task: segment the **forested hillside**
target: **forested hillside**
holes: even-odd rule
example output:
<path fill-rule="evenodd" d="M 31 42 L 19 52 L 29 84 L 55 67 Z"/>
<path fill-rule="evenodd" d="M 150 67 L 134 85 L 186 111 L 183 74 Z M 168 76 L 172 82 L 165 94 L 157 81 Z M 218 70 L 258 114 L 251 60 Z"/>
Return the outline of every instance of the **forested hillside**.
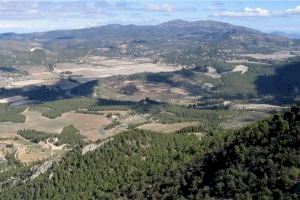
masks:
<path fill-rule="evenodd" d="M 156 176 L 139 191 L 133 192 L 141 194 L 145 198 L 150 199 L 154 197 L 157 199 L 299 199 L 300 153 L 300 115 L 299 108 L 293 108 L 290 112 L 286 112 L 283 116 L 275 115 L 272 119 L 263 121 L 237 132 L 234 140 L 224 148 L 219 151 L 210 153 L 199 159 L 189 164 L 174 171 L 169 171 L 161 175 Z M 126 193 L 127 197 L 131 198 L 133 193 Z"/>
<path fill-rule="evenodd" d="M 300 109 L 294 106 L 291 110 L 281 115 L 278 114 L 271 118 L 252 125 L 235 132 L 216 131 L 208 134 L 200 140 L 194 136 L 186 133 L 195 131 L 188 129 L 171 134 L 162 134 L 139 130 L 130 130 L 115 137 L 96 151 L 81 155 L 81 148 L 77 149 L 68 153 L 45 174 L 32 181 L 16 186 L 6 188 L 1 194 L 0 199 L 299 199 L 300 155 Z"/>
<path fill-rule="evenodd" d="M 47 173 L 39 177 L 33 181 L 20 186 L 16 186 L 1 193 L 0 199 L 98 199 L 113 199 L 120 195 L 120 191 L 124 190 L 133 183 L 145 180 L 156 173 L 171 169 L 175 170 L 178 166 L 188 162 L 196 156 L 200 152 L 202 148 L 198 139 L 194 136 L 175 134 L 161 134 L 150 132 L 133 130 L 118 136 L 94 152 L 88 153 L 82 157 L 80 149 L 69 153 Z"/>

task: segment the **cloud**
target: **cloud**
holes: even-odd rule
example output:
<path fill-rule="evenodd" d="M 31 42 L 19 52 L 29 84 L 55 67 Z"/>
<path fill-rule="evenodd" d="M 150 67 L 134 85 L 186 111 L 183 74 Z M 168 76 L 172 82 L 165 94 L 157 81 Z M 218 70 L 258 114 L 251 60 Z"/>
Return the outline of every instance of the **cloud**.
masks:
<path fill-rule="evenodd" d="M 223 10 L 215 6 L 210 6 L 207 8 L 213 12 L 212 16 L 217 17 L 244 17 L 248 18 L 263 17 L 282 17 L 295 16 L 299 15 L 300 17 L 300 5 L 299 5 L 294 8 L 292 8 L 284 10 L 274 10 L 272 11 L 267 9 L 261 8 L 254 8 L 248 7 L 244 8 L 246 9 L 233 11 L 229 10 Z"/>
<path fill-rule="evenodd" d="M 31 9 L 33 10 L 30 10 L 27 12 L 33 14 L 38 13 L 38 10 L 36 9 Z"/>
<path fill-rule="evenodd" d="M 285 14 L 290 15 L 300 15 L 300 6 L 296 6 L 296 7 L 291 9 L 287 9 L 285 12 Z"/>
<path fill-rule="evenodd" d="M 175 10 L 175 7 L 169 4 L 165 3 L 163 4 L 149 4 L 147 8 L 148 11 L 159 12 L 171 12 Z"/>
<path fill-rule="evenodd" d="M 220 17 L 268 17 L 272 15 L 271 11 L 267 9 L 259 8 L 253 8 L 247 7 L 243 10 L 237 11 L 216 11 L 214 14 L 213 12 L 213 16 Z"/>
<path fill-rule="evenodd" d="M 35 28 L 40 26 L 31 22 L 33 21 L 10 21 L 0 20 L 0 29 L 30 29 Z"/>
<path fill-rule="evenodd" d="M 87 18 L 109 16 L 116 15 L 113 10 L 111 4 L 109 4 L 105 1 L 67 1 L 31 1 L 23 2 L 21 1 L 17 3 L 13 1 L 1 2 L 0 9 L 0 19 L 9 20 L 26 20 L 45 19 L 62 18 L 60 19 L 69 18 Z"/>

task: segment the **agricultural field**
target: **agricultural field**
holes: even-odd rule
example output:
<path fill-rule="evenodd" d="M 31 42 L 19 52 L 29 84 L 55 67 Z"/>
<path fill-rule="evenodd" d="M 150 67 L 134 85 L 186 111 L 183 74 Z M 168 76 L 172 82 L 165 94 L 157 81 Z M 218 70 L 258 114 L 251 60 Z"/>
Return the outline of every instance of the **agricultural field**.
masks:
<path fill-rule="evenodd" d="M 96 91 L 96 95 L 102 98 L 124 100 L 129 100 L 138 101 L 145 98 L 150 97 L 158 101 L 165 102 L 183 104 L 187 104 L 195 102 L 195 97 L 191 96 L 189 91 L 182 88 L 176 87 L 172 87 L 171 85 L 164 83 L 158 83 L 154 82 L 150 83 L 146 83 L 141 80 L 134 80 L 132 81 L 128 80 L 124 80 L 120 77 L 114 77 L 110 78 L 101 80 L 98 87 Z"/>
<path fill-rule="evenodd" d="M 221 123 L 220 126 L 221 127 L 225 129 L 238 129 L 244 127 L 253 123 L 253 121 L 258 120 L 262 120 L 272 116 L 272 114 L 268 112 L 254 111 L 250 111 L 246 112 L 242 112 L 240 115 L 226 121 Z"/>
<path fill-rule="evenodd" d="M 127 75 L 145 72 L 151 72 L 155 73 L 160 72 L 169 72 L 179 70 L 180 68 L 164 64 L 155 64 L 148 59 L 143 60 L 139 59 L 134 60 L 125 58 L 116 58 L 100 57 L 94 56 L 92 57 L 84 57 L 77 62 L 73 63 L 58 63 L 55 65 L 54 72 L 58 74 L 67 73 L 71 74 L 74 76 L 78 76 L 82 78 L 94 78 L 96 79 L 100 78 L 104 78 L 119 75 Z"/>
<path fill-rule="evenodd" d="M 191 123 L 193 122 L 186 122 L 184 123 L 166 124 L 157 123 L 153 123 L 142 125 L 138 127 L 140 129 L 152 131 L 164 133 L 173 133 L 182 129 L 183 128 L 195 125 L 197 125 L 197 122 Z"/>
<path fill-rule="evenodd" d="M 257 54 L 241 54 L 240 56 L 242 57 L 251 58 L 259 60 L 266 60 L 279 61 L 283 61 L 289 58 L 294 57 L 298 55 L 300 55 L 300 52 L 298 51 L 278 51 L 276 52 L 275 52 L 267 54 L 255 53 Z"/>
<path fill-rule="evenodd" d="M 8 137 L 10 138 L 15 137 L 18 130 L 29 129 L 45 132 L 54 133 L 60 133 L 63 129 L 65 127 L 70 125 L 74 125 L 78 130 L 90 140 L 97 140 L 101 136 L 95 136 L 84 133 L 98 130 L 111 123 L 111 120 L 106 117 L 102 115 L 94 115 L 71 112 L 62 113 L 62 116 L 52 119 L 42 116 L 41 112 L 31 110 L 28 108 L 23 112 L 21 114 L 26 117 L 26 121 L 23 123 L 0 123 L 0 137 Z"/>
<path fill-rule="evenodd" d="M 220 110 L 216 111 L 191 109 L 186 106 L 182 106 L 156 102 L 149 99 L 137 102 L 123 101 L 118 101 L 90 98 L 75 98 L 50 102 L 42 104 L 30 105 L 17 108 L 11 107 L 6 104 L 2 104 L 2 110 L 3 116 L 13 111 L 12 119 L 0 123 L 0 138 L 4 146 L 9 143 L 9 147 L 13 149 L 16 159 L 26 163 L 41 160 L 53 155 L 63 153 L 71 147 L 69 146 L 63 147 L 70 141 L 73 145 L 78 143 L 71 138 L 77 138 L 82 141 L 80 144 L 93 142 L 99 140 L 103 140 L 129 129 L 141 129 L 167 133 L 175 132 L 190 126 L 197 125 L 215 127 L 219 127 L 221 123 L 230 119 L 234 119 L 241 111 Z M 13 120 L 20 118 L 21 115 L 25 120 L 17 122 Z M 1 155 L 4 156 L 7 152 L 4 147 Z"/>

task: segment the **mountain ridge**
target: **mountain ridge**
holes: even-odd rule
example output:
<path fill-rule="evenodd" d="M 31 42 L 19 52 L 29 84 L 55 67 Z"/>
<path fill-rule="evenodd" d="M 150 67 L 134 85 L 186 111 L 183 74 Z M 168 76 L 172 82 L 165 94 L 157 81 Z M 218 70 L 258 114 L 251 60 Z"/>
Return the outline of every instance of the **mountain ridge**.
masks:
<path fill-rule="evenodd" d="M 147 25 L 125 24 L 110 24 L 90 27 L 74 29 L 69 29 L 55 30 L 38 32 L 24 33 L 18 33 L 10 32 L 0 33 L 0 40 L 3 39 L 22 39 L 23 37 L 27 37 L 31 35 L 37 37 L 42 36 L 46 34 L 57 33 L 64 33 L 73 32 L 94 30 L 106 28 L 115 28 L 136 27 L 152 28 L 155 27 L 175 27 L 180 28 L 180 25 L 183 29 L 185 27 L 189 27 L 204 26 L 209 27 L 220 26 L 228 28 L 228 27 L 232 28 L 241 29 L 247 30 L 252 32 L 265 34 L 270 35 L 276 35 L 276 36 L 288 39 L 291 39 L 286 36 L 277 34 L 276 34 L 264 32 L 253 28 L 245 27 L 247 26 L 236 25 L 224 22 L 211 20 L 204 20 L 190 21 L 179 19 L 176 19 L 172 20 L 161 23 L 154 25 Z"/>

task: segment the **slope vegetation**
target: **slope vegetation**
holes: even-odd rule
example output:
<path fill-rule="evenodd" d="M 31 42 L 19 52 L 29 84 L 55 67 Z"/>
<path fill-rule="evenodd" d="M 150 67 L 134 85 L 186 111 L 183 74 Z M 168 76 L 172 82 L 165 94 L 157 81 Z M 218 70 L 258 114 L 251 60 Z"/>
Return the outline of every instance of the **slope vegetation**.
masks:
<path fill-rule="evenodd" d="M 278 114 L 271 118 L 242 129 L 233 133 L 227 132 L 210 133 L 200 141 L 196 136 L 186 134 L 185 130 L 176 134 L 162 134 L 139 130 L 131 130 L 115 137 L 93 152 L 82 155 L 80 148 L 70 152 L 57 163 L 45 174 L 27 183 L 11 187 L 7 186 L 1 194 L 0 199 L 299 199 L 300 155 L 300 108 L 295 107 L 282 115 Z"/>
<path fill-rule="evenodd" d="M 130 197 L 137 193 L 141 194 L 144 198 L 150 199 L 154 196 L 158 199 L 300 199 L 299 186 L 300 166 L 299 162 L 300 156 L 300 115 L 299 108 L 293 108 L 290 112 L 286 112 L 283 116 L 275 115 L 272 119 L 263 121 L 237 132 L 235 137 L 230 143 L 220 150 L 215 152 L 209 153 L 203 157 L 177 170 L 168 172 L 155 177 L 151 182 L 147 183 L 141 191 L 136 191 L 127 195 Z"/>

